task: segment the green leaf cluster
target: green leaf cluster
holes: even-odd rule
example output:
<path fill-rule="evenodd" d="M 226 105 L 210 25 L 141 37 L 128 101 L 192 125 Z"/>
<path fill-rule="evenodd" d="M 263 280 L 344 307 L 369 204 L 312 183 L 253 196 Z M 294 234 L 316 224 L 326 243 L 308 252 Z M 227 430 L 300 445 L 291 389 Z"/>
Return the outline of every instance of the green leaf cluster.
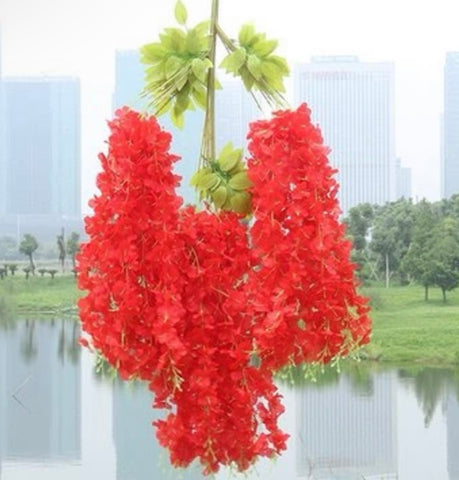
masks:
<path fill-rule="evenodd" d="M 217 159 L 197 171 L 191 179 L 191 185 L 195 187 L 199 192 L 201 198 L 207 198 L 214 204 L 217 209 L 233 211 L 245 215 L 249 215 L 251 211 L 251 194 L 247 191 L 250 187 L 251 183 L 247 175 L 247 169 L 242 159 L 243 155 L 243 150 L 233 148 L 232 142 L 228 142 L 222 149 Z"/>
<path fill-rule="evenodd" d="M 246 24 L 241 27 L 238 38 L 238 46 L 228 42 L 224 43 L 231 51 L 223 60 L 220 66 L 235 76 L 240 76 L 245 86 L 248 91 L 255 89 L 260 91 L 270 103 L 278 104 L 279 100 L 279 92 L 285 92 L 284 77 L 289 75 L 289 69 L 286 60 L 279 56 L 273 54 L 279 43 L 275 40 L 269 40 L 264 33 L 257 33 L 252 25 Z"/>
<path fill-rule="evenodd" d="M 172 121 L 177 127 L 183 128 L 185 110 L 193 109 L 197 106 L 204 109 L 206 108 L 208 70 L 212 67 L 212 63 L 209 59 L 210 44 L 209 37 L 209 21 L 198 23 L 194 28 L 167 28 L 161 33 L 159 42 L 147 44 L 140 49 L 141 60 L 146 66 L 144 95 L 151 97 L 149 105 L 157 116 L 170 111 Z M 175 6 L 175 15 L 179 25 L 185 25 L 187 18 L 187 14 L 185 6 L 180 0 Z"/>

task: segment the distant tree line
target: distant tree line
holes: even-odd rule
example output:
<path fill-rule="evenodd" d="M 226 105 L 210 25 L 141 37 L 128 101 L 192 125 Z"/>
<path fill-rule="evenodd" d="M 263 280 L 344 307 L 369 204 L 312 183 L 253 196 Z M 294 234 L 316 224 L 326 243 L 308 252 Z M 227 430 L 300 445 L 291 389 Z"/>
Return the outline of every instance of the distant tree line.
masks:
<path fill-rule="evenodd" d="M 13 256 L 9 251 L 14 244 L 17 248 L 17 251 L 26 257 L 28 264 L 22 269 L 27 279 L 31 275 L 35 275 L 36 271 L 43 277 L 45 273 L 49 273 L 53 279 L 58 269 L 52 269 L 36 268 L 35 253 L 39 247 L 39 243 L 34 235 L 27 233 L 23 237 L 18 245 L 8 237 L 3 237 L 0 241 L 0 258 L 3 258 L 4 262 L 0 267 L 0 278 L 2 279 L 10 274 L 14 276 L 18 268 L 17 263 L 6 263 L 5 260 L 17 259 L 17 256 Z M 57 244 L 58 260 L 63 273 L 65 270 L 65 261 L 67 256 L 70 256 L 72 266 L 72 270 L 76 275 L 76 256 L 80 247 L 80 238 L 79 234 L 73 231 L 66 240 L 63 229 L 61 234 L 57 236 Z"/>
<path fill-rule="evenodd" d="M 409 200 L 403 199 L 380 206 L 371 205 L 367 203 L 351 208 L 344 220 L 347 226 L 347 233 L 353 243 L 352 257 L 355 262 L 359 264 L 359 275 L 363 281 L 371 280 L 384 281 L 387 287 L 393 278 L 398 278 L 402 284 L 414 282 L 424 286 L 425 299 L 428 300 L 429 288 L 435 286 L 441 289 L 444 301 L 446 301 L 446 293 L 459 285 L 459 194 L 449 199 L 431 203 L 425 200 L 415 204 Z"/>

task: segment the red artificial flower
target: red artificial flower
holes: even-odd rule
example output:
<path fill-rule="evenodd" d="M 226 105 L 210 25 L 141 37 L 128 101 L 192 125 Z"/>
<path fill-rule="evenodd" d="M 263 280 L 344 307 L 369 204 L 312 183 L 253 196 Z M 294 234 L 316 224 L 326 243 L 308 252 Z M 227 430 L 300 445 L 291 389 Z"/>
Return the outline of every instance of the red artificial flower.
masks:
<path fill-rule="evenodd" d="M 258 266 L 248 273 L 245 296 L 246 312 L 255 322 L 254 337 L 264 367 L 276 370 L 286 365 L 307 362 L 327 362 L 337 355 L 346 354 L 350 348 L 368 342 L 370 331 L 367 300 L 357 294 L 354 274 L 355 266 L 350 261 L 351 244 L 345 237 L 344 227 L 339 221 L 339 205 L 336 197 L 338 186 L 327 158 L 328 150 L 323 144 L 320 130 L 311 123 L 309 108 L 304 103 L 295 111 L 277 111 L 272 119 L 252 123 L 250 131 L 248 174 L 252 184 L 252 199 L 255 221 L 250 231 Z"/>
<path fill-rule="evenodd" d="M 171 172 L 177 157 L 169 153 L 171 135 L 163 131 L 153 117 L 143 116 L 127 108 L 120 109 L 111 123 L 108 155 L 101 155 L 102 171 L 96 180 L 101 194 L 90 201 L 94 214 L 85 220 L 89 239 L 78 256 L 79 286 L 88 293 L 79 303 L 82 327 L 90 339 L 90 346 L 99 351 L 125 377 L 146 380 L 155 397 L 154 407 L 170 410 L 165 418 L 155 422 L 159 442 L 169 449 L 172 465 L 185 466 L 198 457 L 206 474 L 217 471 L 221 465 L 236 465 L 241 472 L 254 463 L 259 456 L 274 456 L 286 448 L 287 435 L 276 426 L 283 407 L 272 374 L 285 365 L 316 361 L 325 362 L 368 340 L 370 327 L 366 300 L 357 294 L 353 266 L 349 261 L 350 245 L 338 220 L 337 187 L 318 128 L 312 126 L 306 105 L 295 111 L 277 112 L 272 119 L 251 125 L 249 166 L 255 221 L 249 230 L 236 213 L 181 208 L 182 201 L 175 193 L 179 178 Z"/>

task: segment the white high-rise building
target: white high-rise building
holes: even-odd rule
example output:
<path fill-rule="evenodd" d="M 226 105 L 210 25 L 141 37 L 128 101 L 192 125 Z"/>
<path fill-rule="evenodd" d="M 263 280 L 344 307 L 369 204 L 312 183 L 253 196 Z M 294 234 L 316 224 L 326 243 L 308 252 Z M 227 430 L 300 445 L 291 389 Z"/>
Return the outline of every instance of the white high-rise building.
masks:
<path fill-rule="evenodd" d="M 56 230 L 82 231 L 81 206 L 81 161 L 80 146 L 81 140 L 80 97 L 80 79 L 73 77 L 39 77 L 6 77 L 1 80 L 0 91 L 0 235 L 14 236 L 19 239 L 24 233 L 32 232 L 42 239 L 55 238 Z"/>
<path fill-rule="evenodd" d="M 80 170 L 81 166 L 80 143 L 80 80 L 72 77 L 19 77 L 3 79 L 4 98 L 4 158 L 2 169 L 6 178 L 6 190 L 2 192 L 5 199 L 3 207 L 7 215 L 61 215 L 79 217 L 81 209 L 80 192 Z"/>
<path fill-rule="evenodd" d="M 313 57 L 310 63 L 295 67 L 294 86 L 295 104 L 306 102 L 312 110 L 312 121 L 321 128 L 325 143 L 331 150 L 329 158 L 333 166 L 338 169 L 337 178 L 340 184 L 339 196 L 342 212 L 346 213 L 350 208 L 360 203 L 382 204 L 396 199 L 395 111 L 394 86 L 394 63 L 363 63 L 353 56 L 327 56 L 323 57 Z"/>
<path fill-rule="evenodd" d="M 412 178 L 411 172 L 411 168 L 405 167 L 407 166 L 402 166 L 401 159 L 397 157 L 396 164 L 396 199 L 404 198 L 408 200 L 412 198 L 411 178 Z"/>
<path fill-rule="evenodd" d="M 459 193 L 459 52 L 447 52 L 444 70 L 444 112 L 442 122 L 442 158 L 441 181 L 441 190 L 442 198 L 448 198 L 455 194 Z"/>

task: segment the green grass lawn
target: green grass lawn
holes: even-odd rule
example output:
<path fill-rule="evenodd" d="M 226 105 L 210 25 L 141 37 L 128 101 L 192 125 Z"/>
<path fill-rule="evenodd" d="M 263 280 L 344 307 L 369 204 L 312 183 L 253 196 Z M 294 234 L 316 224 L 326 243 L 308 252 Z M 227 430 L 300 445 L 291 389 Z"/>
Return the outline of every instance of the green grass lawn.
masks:
<path fill-rule="evenodd" d="M 415 362 L 425 364 L 459 364 L 459 291 L 447 292 L 447 302 L 443 303 L 440 289 L 430 289 L 430 301 L 424 301 L 424 291 L 422 287 L 416 286 L 396 286 L 388 289 L 381 287 L 370 287 L 364 288 L 364 293 L 371 297 L 373 326 L 372 343 L 366 350 L 371 356 L 379 357 L 382 361 L 398 363 L 405 362 Z"/>
<path fill-rule="evenodd" d="M 25 313 L 57 313 L 69 310 L 75 309 L 76 301 L 81 295 L 76 286 L 76 280 L 73 275 L 60 275 L 52 279 L 48 276 L 41 277 L 40 275 L 32 276 L 26 280 L 23 274 L 17 274 L 14 276 L 9 276 L 0 281 L 0 305 L 3 305 L 5 310 L 8 309 L 18 314 Z"/>
<path fill-rule="evenodd" d="M 373 327 L 372 343 L 363 350 L 364 355 L 386 362 L 399 363 L 405 362 L 434 365 L 459 364 L 459 289 L 448 293 L 447 304 L 443 303 L 440 289 L 431 289 L 429 302 L 425 302 L 423 288 L 419 286 L 393 286 L 387 289 L 382 286 L 364 287 L 364 294 L 371 298 Z M 75 278 L 71 275 L 57 275 L 54 280 L 47 276 L 43 277 L 37 276 L 26 279 L 23 274 L 0 279 L 0 318 L 7 312 L 11 316 L 29 313 L 38 314 L 60 314 L 64 312 L 76 311 L 76 301 L 83 294 L 77 290 Z"/>

